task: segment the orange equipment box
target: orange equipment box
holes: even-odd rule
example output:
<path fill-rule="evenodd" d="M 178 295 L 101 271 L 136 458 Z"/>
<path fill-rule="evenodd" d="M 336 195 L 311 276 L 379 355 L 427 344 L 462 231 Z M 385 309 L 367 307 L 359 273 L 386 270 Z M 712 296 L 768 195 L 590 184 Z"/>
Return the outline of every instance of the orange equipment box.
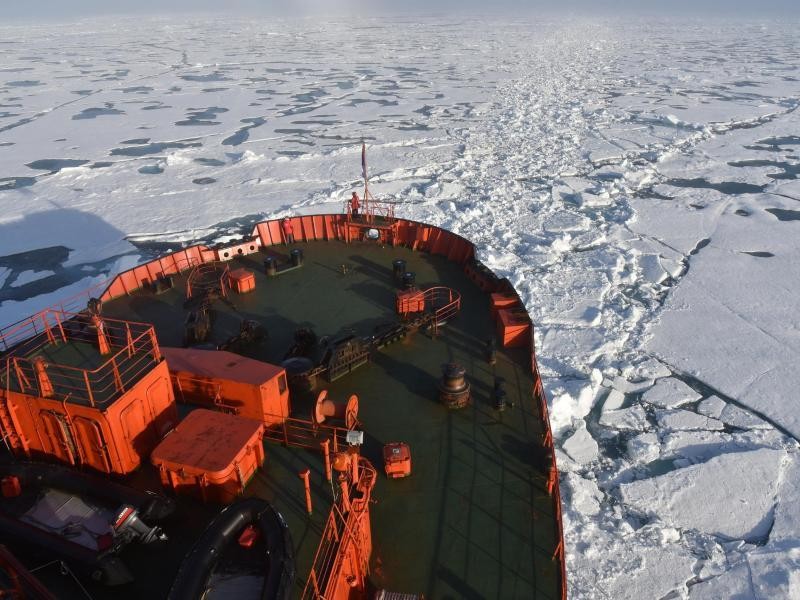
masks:
<path fill-rule="evenodd" d="M 2 496 L 5 498 L 14 498 L 20 496 L 22 492 L 19 478 L 13 475 L 4 477 L 0 481 L 0 486 L 2 490 Z"/>
<path fill-rule="evenodd" d="M 233 288 L 236 292 L 241 293 L 249 292 L 255 289 L 255 277 L 252 271 L 242 268 L 231 271 L 228 276 L 231 288 Z"/>
<path fill-rule="evenodd" d="M 224 351 L 164 347 L 162 351 L 168 365 L 177 400 L 229 412 L 263 422 L 269 426 L 283 423 L 289 415 L 289 394 L 286 371 L 281 367 Z"/>
<path fill-rule="evenodd" d="M 425 310 L 425 304 L 424 293 L 417 289 L 412 289 L 410 290 L 401 290 L 397 291 L 396 302 L 396 309 L 397 313 L 403 315 L 413 313 L 421 312 Z"/>
<path fill-rule="evenodd" d="M 177 494 L 198 495 L 204 502 L 230 503 L 240 494 L 265 459 L 263 444 L 263 424 L 251 419 L 204 409 L 198 409 L 191 412 L 152 452 L 151 461 L 159 470 L 163 486 L 172 488 Z"/>
<path fill-rule="evenodd" d="M 409 445 L 403 442 L 392 442 L 384 445 L 383 453 L 386 475 L 390 478 L 401 478 L 411 475 L 411 455 Z"/>
<path fill-rule="evenodd" d="M 531 329 L 531 321 L 529 316 L 525 310 L 521 308 L 515 309 L 499 309 L 498 314 L 497 329 L 502 342 L 503 347 L 511 347 L 522 346 L 528 342 Z"/>
<path fill-rule="evenodd" d="M 497 317 L 499 310 L 514 308 L 519 306 L 519 300 L 514 294 L 495 293 L 490 294 L 491 302 L 491 316 L 494 321 Z"/>

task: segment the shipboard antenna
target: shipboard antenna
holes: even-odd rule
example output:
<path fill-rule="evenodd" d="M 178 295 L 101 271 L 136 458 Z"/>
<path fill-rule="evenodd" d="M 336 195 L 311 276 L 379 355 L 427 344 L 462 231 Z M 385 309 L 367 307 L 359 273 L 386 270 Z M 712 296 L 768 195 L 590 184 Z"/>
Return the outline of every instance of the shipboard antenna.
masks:
<path fill-rule="evenodd" d="M 366 148 L 365 143 L 362 139 L 362 151 L 361 155 L 362 171 L 364 182 L 363 202 L 364 204 L 364 212 L 367 216 L 371 214 L 369 203 L 372 198 L 368 186 L 368 174 L 366 158 Z"/>

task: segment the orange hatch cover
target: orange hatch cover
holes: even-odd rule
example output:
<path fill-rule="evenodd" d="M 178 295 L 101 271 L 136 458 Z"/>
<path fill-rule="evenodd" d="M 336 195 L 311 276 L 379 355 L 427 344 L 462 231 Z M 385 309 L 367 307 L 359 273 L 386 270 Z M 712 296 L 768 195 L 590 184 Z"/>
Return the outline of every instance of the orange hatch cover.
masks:
<path fill-rule="evenodd" d="M 162 354 L 166 359 L 171 372 L 181 372 L 190 373 L 196 376 L 231 380 L 254 385 L 261 385 L 271 380 L 284 371 L 282 367 L 263 362 L 226 351 L 185 348 L 162 347 Z"/>
<path fill-rule="evenodd" d="M 232 501 L 242 491 L 249 480 L 263 463 L 265 457 L 262 443 L 263 425 L 259 421 L 224 413 L 203 409 L 195 409 L 152 451 L 151 462 L 159 468 L 164 485 L 173 488 L 176 492 L 198 495 L 207 500 L 225 503 Z"/>

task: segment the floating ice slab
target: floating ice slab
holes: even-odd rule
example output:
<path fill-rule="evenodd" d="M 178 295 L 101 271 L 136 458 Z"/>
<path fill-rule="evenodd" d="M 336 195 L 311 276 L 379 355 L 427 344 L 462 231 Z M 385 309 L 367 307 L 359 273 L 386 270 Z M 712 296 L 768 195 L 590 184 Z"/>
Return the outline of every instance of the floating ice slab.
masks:
<path fill-rule="evenodd" d="M 571 472 L 564 480 L 564 484 L 565 495 L 570 503 L 570 510 L 574 510 L 584 514 L 594 515 L 598 513 L 600 509 L 600 502 L 603 498 L 603 495 L 594 481 L 589 480 Z"/>
<path fill-rule="evenodd" d="M 603 413 L 615 410 L 620 409 L 624 403 L 625 399 L 625 394 L 617 389 L 611 389 L 603 403 L 602 409 Z"/>
<path fill-rule="evenodd" d="M 770 534 L 770 542 L 777 545 L 788 544 L 800 549 L 800 512 L 798 508 L 800 504 L 800 457 L 796 452 L 787 457 L 787 463 L 782 473 L 783 477 L 779 491 L 775 513 L 774 525 Z"/>
<path fill-rule="evenodd" d="M 720 575 L 711 579 L 693 584 L 689 589 L 689 600 L 715 600 L 741 598 L 743 600 L 757 598 L 751 584 L 751 576 L 749 567 L 746 561 L 734 566 L 731 570 L 724 572 Z"/>
<path fill-rule="evenodd" d="M 11 284 L 12 287 L 19 287 L 24 285 L 50 276 L 55 272 L 47 270 L 41 271 L 28 270 L 20 273 L 17 276 Z"/>
<path fill-rule="evenodd" d="M 644 410 L 641 405 L 636 404 L 628 408 L 618 410 L 604 411 L 599 420 L 600 424 L 611 429 L 624 430 L 643 431 L 649 428 L 649 424 Z"/>
<path fill-rule="evenodd" d="M 660 379 L 656 382 L 655 386 L 645 392 L 642 398 L 647 403 L 664 408 L 674 408 L 697 400 L 701 398 L 700 394 L 696 392 L 685 383 L 675 378 L 670 377 Z"/>
<path fill-rule="evenodd" d="M 714 418 L 719 418 L 723 411 L 726 407 L 727 403 L 716 395 L 712 395 L 698 403 L 697 408 L 698 413 Z"/>
<path fill-rule="evenodd" d="M 591 462 L 597 457 L 598 451 L 598 445 L 588 430 L 584 427 L 579 427 L 577 431 L 564 442 L 562 447 L 567 454 L 576 462 L 581 464 Z"/>
<path fill-rule="evenodd" d="M 660 445 L 658 436 L 654 433 L 642 433 L 628 440 L 626 445 L 628 457 L 635 463 L 648 463 L 658 458 L 660 454 Z"/>
<path fill-rule="evenodd" d="M 772 524 L 771 514 L 778 489 L 775 475 L 779 470 L 786 453 L 778 450 L 762 449 L 756 451 L 727 454 L 713 458 L 704 463 L 687 467 L 656 477 L 620 485 L 622 501 L 647 514 L 654 515 L 669 525 L 685 529 L 693 529 L 731 539 L 757 539 L 768 534 Z"/>
<path fill-rule="evenodd" d="M 665 410 L 656 410 L 655 413 L 660 429 L 664 431 L 685 431 L 708 430 L 721 430 L 725 427 L 722 422 L 716 419 L 702 415 L 689 411 L 678 409 L 669 409 Z"/>

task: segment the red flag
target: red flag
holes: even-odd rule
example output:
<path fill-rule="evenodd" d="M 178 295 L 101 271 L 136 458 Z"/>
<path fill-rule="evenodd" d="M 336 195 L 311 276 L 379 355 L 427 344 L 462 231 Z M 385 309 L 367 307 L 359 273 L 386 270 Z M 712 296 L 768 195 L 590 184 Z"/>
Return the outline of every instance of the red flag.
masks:
<path fill-rule="evenodd" d="M 367 174 L 366 155 L 365 144 L 366 143 L 362 142 L 362 167 L 363 177 L 366 182 L 367 179 Z"/>

